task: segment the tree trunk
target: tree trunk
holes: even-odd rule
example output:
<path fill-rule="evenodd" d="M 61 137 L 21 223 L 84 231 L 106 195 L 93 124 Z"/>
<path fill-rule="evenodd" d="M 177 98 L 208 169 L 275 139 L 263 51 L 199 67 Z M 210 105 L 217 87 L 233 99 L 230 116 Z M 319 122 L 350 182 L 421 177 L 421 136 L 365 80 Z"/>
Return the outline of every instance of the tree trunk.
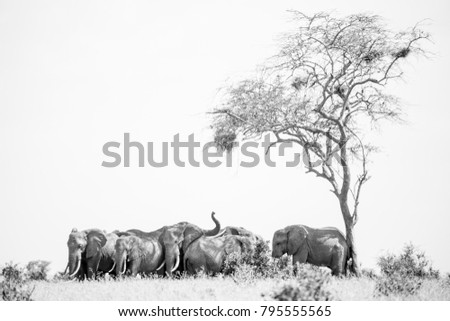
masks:
<path fill-rule="evenodd" d="M 353 227 L 354 227 L 353 220 L 351 216 L 349 208 L 346 200 L 339 199 L 342 213 L 344 220 L 346 231 L 346 239 L 348 247 L 348 259 L 351 259 L 351 263 L 348 267 L 351 274 L 353 274 L 358 277 L 362 276 L 361 275 L 360 267 L 357 255 L 354 238 Z"/>
<path fill-rule="evenodd" d="M 351 263 L 349 267 L 350 273 L 356 275 L 358 278 L 361 274 L 355 246 L 354 236 L 353 234 L 354 220 L 349 208 L 348 203 L 348 195 L 350 190 L 351 176 L 350 169 L 348 165 L 347 146 L 347 137 L 344 128 L 340 123 L 341 136 L 339 146 L 340 148 L 341 164 L 343 171 L 343 180 L 341 190 L 338 196 L 339 202 L 345 225 L 346 231 L 346 239 L 349 250 L 347 264 L 351 258 Z"/>

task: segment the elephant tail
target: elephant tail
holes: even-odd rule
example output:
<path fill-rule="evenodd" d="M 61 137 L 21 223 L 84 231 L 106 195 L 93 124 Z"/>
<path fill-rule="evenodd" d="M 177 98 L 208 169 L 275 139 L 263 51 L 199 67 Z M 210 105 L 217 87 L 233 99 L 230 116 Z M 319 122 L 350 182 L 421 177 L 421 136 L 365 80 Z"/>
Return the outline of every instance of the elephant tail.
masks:
<path fill-rule="evenodd" d="M 214 210 L 211 214 L 211 218 L 215 224 L 215 227 L 211 230 L 202 230 L 204 234 L 204 235 L 209 236 L 213 236 L 219 233 L 221 228 L 220 222 L 215 218 L 215 214 Z"/>

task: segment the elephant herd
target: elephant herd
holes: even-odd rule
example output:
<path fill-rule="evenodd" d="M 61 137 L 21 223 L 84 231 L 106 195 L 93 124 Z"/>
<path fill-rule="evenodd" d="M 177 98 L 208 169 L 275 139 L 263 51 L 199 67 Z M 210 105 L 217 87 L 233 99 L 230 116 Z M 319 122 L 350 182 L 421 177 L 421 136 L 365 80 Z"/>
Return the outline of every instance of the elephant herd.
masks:
<path fill-rule="evenodd" d="M 92 229 L 80 231 L 74 228 L 70 234 L 67 244 L 69 253 L 68 262 L 65 272 L 70 278 L 85 279 L 94 279 L 98 274 L 127 275 L 150 274 L 154 273 L 171 277 L 177 272 L 181 273 L 194 274 L 201 270 L 209 274 L 221 272 L 224 261 L 229 254 L 236 252 L 240 253 L 252 251 L 256 243 L 263 240 L 261 237 L 241 227 L 230 227 L 222 228 L 213 211 L 211 217 L 216 226 L 210 230 L 205 230 L 192 223 L 184 222 L 162 227 L 152 232 L 146 232 L 136 229 L 107 233 L 99 229 Z M 272 256 L 278 258 L 285 254 L 292 255 L 294 264 L 297 262 L 329 267 L 334 275 L 345 273 L 348 259 L 348 248 L 343 234 L 336 228 L 315 229 L 302 225 L 292 225 L 275 232 L 272 244 Z"/>

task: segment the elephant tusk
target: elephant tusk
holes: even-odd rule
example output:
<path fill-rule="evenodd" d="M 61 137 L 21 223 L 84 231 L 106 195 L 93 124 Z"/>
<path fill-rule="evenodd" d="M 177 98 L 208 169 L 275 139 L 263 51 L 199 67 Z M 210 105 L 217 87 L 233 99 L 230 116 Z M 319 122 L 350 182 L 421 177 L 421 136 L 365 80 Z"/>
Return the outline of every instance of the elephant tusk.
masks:
<path fill-rule="evenodd" d="M 206 236 L 206 238 L 210 238 L 210 239 L 214 238 L 218 238 L 223 236 L 226 232 L 225 228 L 224 230 L 216 235 L 210 236 Z"/>
<path fill-rule="evenodd" d="M 173 272 L 178 268 L 180 261 L 180 257 L 178 254 L 177 258 L 176 263 L 172 270 L 170 271 Z"/>
<path fill-rule="evenodd" d="M 121 273 L 122 274 L 124 274 L 126 271 L 126 261 L 125 259 L 123 265 L 123 269 Z"/>
<path fill-rule="evenodd" d="M 80 268 L 81 264 L 81 259 L 78 259 L 78 262 L 76 270 L 71 274 L 68 276 L 71 277 L 75 276 L 78 272 Z"/>
<path fill-rule="evenodd" d="M 163 269 L 164 264 L 165 266 L 165 261 L 163 261 L 161 265 L 155 270 L 159 271 L 162 267 Z"/>
<path fill-rule="evenodd" d="M 115 263 L 114 261 L 113 266 L 107 273 L 111 273 L 114 269 L 116 264 Z"/>

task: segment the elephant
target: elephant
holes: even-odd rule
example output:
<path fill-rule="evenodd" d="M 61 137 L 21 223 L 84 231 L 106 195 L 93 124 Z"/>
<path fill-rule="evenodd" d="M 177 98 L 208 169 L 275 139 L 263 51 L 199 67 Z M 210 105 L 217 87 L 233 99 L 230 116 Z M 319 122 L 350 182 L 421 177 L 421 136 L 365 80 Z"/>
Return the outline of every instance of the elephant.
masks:
<path fill-rule="evenodd" d="M 174 271 L 183 272 L 183 264 L 179 264 L 183 261 L 184 254 L 193 241 L 203 236 L 212 236 L 217 235 L 220 231 L 220 222 L 215 217 L 215 213 L 211 212 L 211 217 L 215 224 L 215 227 L 211 230 L 205 230 L 191 223 L 185 222 L 181 222 L 166 228 L 161 237 L 164 249 L 165 264 L 167 276 L 172 277 Z"/>
<path fill-rule="evenodd" d="M 138 229 L 131 229 L 124 232 L 116 231 L 115 232 L 119 237 L 124 235 L 126 236 L 133 235 L 142 238 L 149 238 L 158 239 L 158 241 L 160 237 L 164 232 L 167 228 L 167 226 L 164 226 L 157 230 L 150 232 L 145 232 Z"/>
<path fill-rule="evenodd" d="M 69 277 L 75 277 L 81 280 L 85 278 L 92 279 L 96 277 L 97 272 L 113 273 L 114 269 L 114 262 L 115 244 L 118 237 L 115 233 L 107 233 L 98 229 L 91 229 L 80 231 L 79 232 L 75 227 L 71 232 L 67 243 L 69 256 L 66 271 L 68 270 Z"/>
<path fill-rule="evenodd" d="M 234 235 L 224 235 L 226 236 L 214 237 L 206 237 L 204 236 L 194 241 L 188 248 L 184 256 L 184 262 L 185 271 L 189 274 L 194 274 L 199 271 L 202 270 L 209 274 L 213 274 L 221 272 L 225 260 L 228 255 L 235 252 L 240 253 L 253 250 L 253 241 L 250 237 Z"/>
<path fill-rule="evenodd" d="M 286 253 L 293 256 L 292 260 L 293 264 L 300 263 L 308 263 L 319 266 L 325 266 L 331 269 L 333 275 L 339 275 L 346 273 L 349 250 L 346 240 L 341 231 L 334 227 L 318 228 L 313 228 L 303 225 L 292 225 L 279 230 L 274 233 L 272 245 L 272 256 L 277 259 Z"/>
<path fill-rule="evenodd" d="M 259 235 L 255 234 L 252 232 L 242 227 L 230 226 L 228 226 L 223 229 L 219 235 L 236 235 L 243 236 L 251 238 L 254 243 L 259 242 L 264 242 L 264 239 Z"/>
<path fill-rule="evenodd" d="M 161 270 L 165 263 L 164 260 L 164 254 L 162 246 L 158 240 L 150 237 L 142 238 L 135 235 L 123 235 L 117 239 L 115 246 L 116 275 L 122 275 L 128 270 L 134 278 L 139 273 L 149 274 Z"/>

